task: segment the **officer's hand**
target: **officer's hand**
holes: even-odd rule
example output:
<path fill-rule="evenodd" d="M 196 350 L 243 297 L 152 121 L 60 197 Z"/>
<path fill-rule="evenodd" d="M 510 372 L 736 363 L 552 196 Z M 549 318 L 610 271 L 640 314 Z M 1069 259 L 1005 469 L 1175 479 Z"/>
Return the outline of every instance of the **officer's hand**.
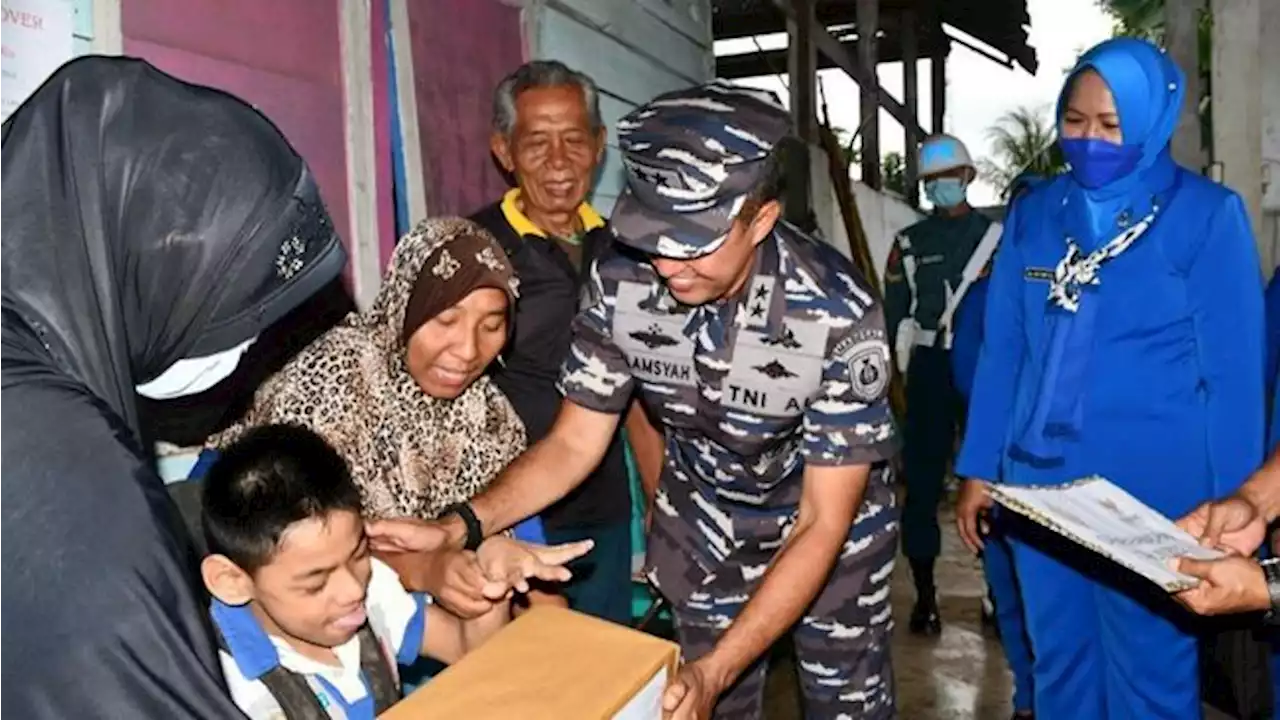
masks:
<path fill-rule="evenodd" d="M 716 679 L 715 674 L 699 660 L 682 666 L 676 678 L 669 682 L 663 698 L 663 720 L 709 720 L 712 716 L 713 709 L 719 696 L 724 691 L 725 683 Z"/>
<path fill-rule="evenodd" d="M 1270 606 L 1270 598 L 1264 573 L 1257 562 L 1248 557 L 1231 556 L 1209 561 L 1180 557 L 1176 567 L 1179 572 L 1199 578 L 1201 582 L 1195 588 L 1175 594 L 1175 599 L 1193 611 L 1203 615 L 1212 615 L 1267 610 Z"/>
<path fill-rule="evenodd" d="M 523 593 L 529 590 L 529 578 L 550 582 L 565 582 L 573 576 L 565 564 L 588 553 L 593 548 L 593 541 L 587 540 L 551 546 L 528 543 L 499 535 L 489 538 L 482 543 L 477 552 L 481 567 L 490 580 L 506 584 Z"/>
<path fill-rule="evenodd" d="M 1246 499 L 1237 495 L 1233 495 L 1222 500 L 1204 503 L 1189 514 L 1177 521 L 1177 525 L 1199 539 L 1202 545 L 1228 550 L 1247 556 L 1254 553 L 1266 537 L 1266 524 L 1256 508 Z"/>
<path fill-rule="evenodd" d="M 389 552 L 385 550 L 375 550 L 375 555 L 395 569 L 403 585 L 410 590 L 429 593 L 446 609 L 465 619 L 474 619 L 491 611 L 495 603 L 510 598 L 511 586 L 504 582 L 491 581 L 484 573 L 475 552 L 443 549 L 429 552 Z"/>
<path fill-rule="evenodd" d="M 980 553 L 984 545 L 982 537 L 990 531 L 986 516 L 988 510 L 993 506 L 994 502 L 987 491 L 988 483 L 974 479 L 967 479 L 962 482 L 956 506 L 956 524 L 961 539 L 974 554 Z"/>

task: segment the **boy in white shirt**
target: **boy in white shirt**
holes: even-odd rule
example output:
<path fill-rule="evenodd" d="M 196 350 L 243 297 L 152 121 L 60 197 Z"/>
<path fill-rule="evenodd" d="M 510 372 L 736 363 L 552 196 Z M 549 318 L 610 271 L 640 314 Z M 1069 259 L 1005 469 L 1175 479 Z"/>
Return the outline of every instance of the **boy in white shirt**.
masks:
<path fill-rule="evenodd" d="M 361 497 L 342 458 L 322 438 L 299 426 L 274 425 L 256 429 L 225 450 L 206 476 L 202 516 L 210 553 L 200 565 L 204 582 L 212 596 L 211 617 L 219 636 L 222 664 L 233 700 L 251 719 L 292 720 L 323 718 L 371 720 L 401 697 L 397 663 L 409 664 L 421 654 L 450 664 L 481 643 L 509 620 L 509 604 L 501 603 L 481 617 L 465 621 L 432 604 L 427 596 L 405 592 L 392 568 L 371 557 L 361 517 Z M 530 571 L 541 579 L 564 580 L 569 573 L 560 565 L 589 551 L 590 542 L 543 549 L 496 536 L 479 548 L 480 562 L 503 578 L 485 592 L 499 598 L 510 592 L 511 570 Z"/>

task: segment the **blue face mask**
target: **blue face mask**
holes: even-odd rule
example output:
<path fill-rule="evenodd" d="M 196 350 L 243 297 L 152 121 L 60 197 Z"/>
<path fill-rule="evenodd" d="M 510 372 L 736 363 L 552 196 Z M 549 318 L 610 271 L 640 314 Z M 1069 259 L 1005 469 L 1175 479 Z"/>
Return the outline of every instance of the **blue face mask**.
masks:
<path fill-rule="evenodd" d="M 934 206 L 946 208 L 953 208 L 966 201 L 966 189 L 965 184 L 960 178 L 940 178 L 935 180 L 927 181 L 924 186 L 926 197 Z"/>
<path fill-rule="evenodd" d="M 1090 189 L 1100 188 L 1128 175 L 1136 166 L 1142 155 L 1142 147 L 1120 145 L 1100 139 L 1062 138 L 1060 142 L 1064 157 L 1070 165 L 1073 177 L 1083 186 Z"/>

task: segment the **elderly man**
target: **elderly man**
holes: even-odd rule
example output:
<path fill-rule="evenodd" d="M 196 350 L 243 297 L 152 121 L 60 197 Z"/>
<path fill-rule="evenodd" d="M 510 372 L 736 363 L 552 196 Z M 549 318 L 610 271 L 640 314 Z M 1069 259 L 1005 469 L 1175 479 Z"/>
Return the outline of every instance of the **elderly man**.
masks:
<path fill-rule="evenodd" d="M 583 269 L 614 240 L 604 221 L 586 200 L 605 147 L 605 131 L 600 117 L 597 89 L 592 79 L 555 61 L 532 61 L 515 70 L 496 87 L 493 103 L 491 150 L 517 185 L 499 200 L 471 217 L 495 235 L 506 249 L 522 282 L 513 338 L 493 376 L 524 422 L 531 446 L 547 435 L 561 401 L 555 383 L 570 344 L 571 328 L 584 278 Z M 576 579 L 564 589 L 572 606 L 581 611 L 622 624 L 630 621 L 631 594 L 630 497 L 622 434 L 613 434 L 600 464 L 576 491 L 541 514 L 548 542 L 593 539 L 594 551 L 573 568 Z M 650 437 L 654 432 L 640 427 L 638 437 Z"/>

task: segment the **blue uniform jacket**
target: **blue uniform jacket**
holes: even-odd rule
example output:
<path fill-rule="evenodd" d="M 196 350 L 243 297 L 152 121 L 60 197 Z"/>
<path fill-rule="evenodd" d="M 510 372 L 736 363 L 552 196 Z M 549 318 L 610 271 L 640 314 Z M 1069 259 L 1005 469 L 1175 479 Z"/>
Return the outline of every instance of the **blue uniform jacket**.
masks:
<path fill-rule="evenodd" d="M 950 355 L 954 387 L 967 402 L 970 398 L 983 338 L 983 325 L 989 281 L 985 275 L 973 282 L 956 310 L 953 320 L 953 341 Z"/>
<path fill-rule="evenodd" d="M 1266 376 L 1269 387 L 1274 387 L 1277 375 L 1280 370 L 1280 266 L 1276 270 L 1266 288 L 1265 295 L 1266 333 Z"/>
<path fill-rule="evenodd" d="M 1098 285 L 1086 286 L 1084 302 L 1100 302 L 1094 349 L 1083 388 L 1080 435 L 1066 445 L 1062 465 L 1039 468 L 1010 459 L 1010 444 L 1028 424 L 1046 356 L 1049 277 L 1065 253 L 1061 214 L 1069 181 L 1062 176 L 1026 195 L 1011 212 L 994 264 L 966 436 L 957 465 L 958 475 L 1017 484 L 1058 484 L 1095 473 L 1103 475 L 1168 516 L 1179 517 L 1199 501 L 1233 491 L 1261 461 L 1264 430 L 1264 315 L 1261 272 L 1246 213 L 1238 195 L 1204 178 L 1178 169 L 1174 193 L 1153 226 L 1131 247 L 1102 268 Z"/>

